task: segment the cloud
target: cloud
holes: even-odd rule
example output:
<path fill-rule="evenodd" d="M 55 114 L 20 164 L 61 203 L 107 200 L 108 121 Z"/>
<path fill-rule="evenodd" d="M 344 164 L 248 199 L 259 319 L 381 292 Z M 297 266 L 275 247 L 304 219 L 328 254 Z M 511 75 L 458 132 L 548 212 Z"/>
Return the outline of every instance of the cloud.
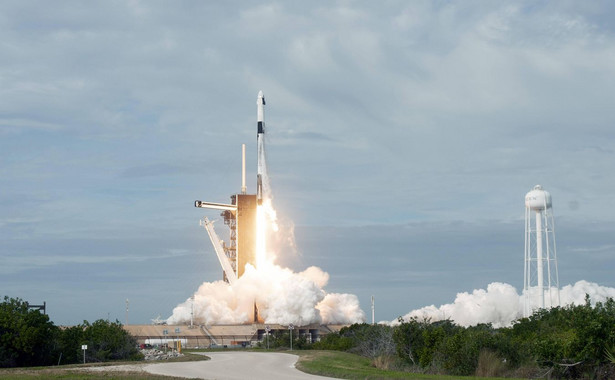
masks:
<path fill-rule="evenodd" d="M 135 167 L 131 167 L 124 170 L 120 175 L 121 178 L 137 178 L 155 176 L 166 176 L 178 174 L 181 174 L 182 172 L 189 171 L 189 168 L 171 164 L 165 163 L 156 163 L 158 164 L 153 164 Z"/>

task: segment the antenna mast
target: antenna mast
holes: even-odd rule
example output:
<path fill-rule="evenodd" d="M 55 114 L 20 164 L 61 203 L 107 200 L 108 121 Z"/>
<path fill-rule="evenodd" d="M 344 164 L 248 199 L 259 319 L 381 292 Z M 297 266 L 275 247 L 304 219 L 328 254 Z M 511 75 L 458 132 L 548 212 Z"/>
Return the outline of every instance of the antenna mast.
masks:
<path fill-rule="evenodd" d="M 241 194 L 246 194 L 247 189 L 246 184 L 246 171 L 245 148 L 245 144 L 242 144 L 242 179 Z"/>
<path fill-rule="evenodd" d="M 375 325 L 375 298 L 372 294 L 371 298 L 371 302 L 372 320 L 372 325 Z"/>

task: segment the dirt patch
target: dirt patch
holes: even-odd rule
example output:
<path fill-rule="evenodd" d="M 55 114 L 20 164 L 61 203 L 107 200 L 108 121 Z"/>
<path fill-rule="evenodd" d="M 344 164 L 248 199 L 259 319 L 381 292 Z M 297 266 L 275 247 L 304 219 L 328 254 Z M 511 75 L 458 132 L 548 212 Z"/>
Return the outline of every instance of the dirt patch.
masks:
<path fill-rule="evenodd" d="M 143 367 L 152 363 L 140 363 L 138 364 L 117 365 L 109 366 L 83 367 L 79 368 L 75 368 L 75 370 L 83 371 L 104 372 L 102 371 L 121 372 L 132 372 L 137 373 L 144 372 Z"/>

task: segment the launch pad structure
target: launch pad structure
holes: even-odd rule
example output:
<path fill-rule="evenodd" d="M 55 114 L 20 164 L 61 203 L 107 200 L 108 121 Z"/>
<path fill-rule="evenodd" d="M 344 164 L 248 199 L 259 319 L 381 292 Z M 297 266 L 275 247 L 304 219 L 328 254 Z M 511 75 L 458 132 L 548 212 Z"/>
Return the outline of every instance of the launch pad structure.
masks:
<path fill-rule="evenodd" d="M 136 338 L 139 345 L 162 346 L 173 347 L 176 342 L 181 342 L 182 348 L 249 348 L 264 344 L 266 340 L 271 339 L 280 334 L 288 332 L 288 325 L 255 323 L 253 324 L 216 325 L 209 326 L 201 325 L 192 329 L 184 325 L 148 324 L 150 325 L 123 325 L 123 329 Z M 338 332 L 347 325 L 329 325 L 312 324 L 295 328 L 292 336 L 305 337 L 308 342 L 316 342 L 328 334 Z"/>
<path fill-rule="evenodd" d="M 213 223 L 206 218 L 201 221 L 201 225 L 205 227 L 209 235 L 223 270 L 223 280 L 231 284 L 245 273 L 245 264 L 250 264 L 256 267 L 256 231 L 257 199 L 255 194 L 233 194 L 231 197 L 231 203 L 226 205 L 200 201 L 195 201 L 195 207 L 218 209 L 223 209 L 221 215 L 230 232 L 230 240 L 228 244 L 219 239 L 213 228 Z"/>

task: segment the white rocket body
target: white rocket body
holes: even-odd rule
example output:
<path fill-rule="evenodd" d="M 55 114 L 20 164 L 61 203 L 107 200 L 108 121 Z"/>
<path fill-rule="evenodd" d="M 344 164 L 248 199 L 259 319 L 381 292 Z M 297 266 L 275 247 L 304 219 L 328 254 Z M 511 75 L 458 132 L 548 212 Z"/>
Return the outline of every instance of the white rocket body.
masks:
<path fill-rule="evenodd" d="M 265 175 L 266 167 L 264 137 L 265 132 L 264 111 L 265 100 L 263 92 L 259 91 L 257 98 L 257 201 L 259 205 L 262 204 L 263 196 L 263 176 Z"/>

